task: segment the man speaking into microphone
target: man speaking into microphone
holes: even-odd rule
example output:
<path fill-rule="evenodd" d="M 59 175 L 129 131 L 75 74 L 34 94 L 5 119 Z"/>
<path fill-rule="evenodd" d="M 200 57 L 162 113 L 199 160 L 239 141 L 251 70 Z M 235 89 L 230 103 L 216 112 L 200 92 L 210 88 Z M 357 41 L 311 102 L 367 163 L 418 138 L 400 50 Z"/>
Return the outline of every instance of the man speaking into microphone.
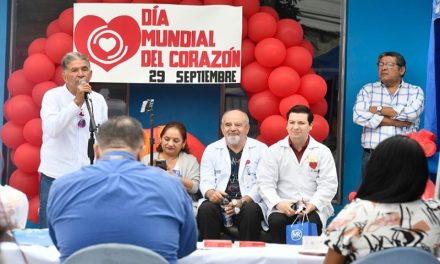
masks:
<path fill-rule="evenodd" d="M 62 74 L 65 84 L 50 90 L 46 92 L 43 98 L 41 111 L 40 115 L 42 120 L 43 140 L 40 156 L 41 160 L 40 165 L 38 170 L 41 174 L 40 185 L 40 195 L 39 224 L 40 228 L 47 228 L 46 211 L 47 200 L 50 187 L 52 183 L 56 178 L 79 169 L 85 165 L 89 165 L 90 161 L 87 154 L 88 147 L 90 114 L 85 103 L 87 96 L 89 99 L 90 106 L 93 110 L 94 118 L 96 125 L 101 124 L 108 119 L 108 108 L 105 99 L 101 94 L 92 91 L 92 88 L 89 82 L 92 76 L 92 72 L 89 60 L 86 55 L 76 52 L 69 52 L 63 58 L 61 64 L 63 70 Z"/>

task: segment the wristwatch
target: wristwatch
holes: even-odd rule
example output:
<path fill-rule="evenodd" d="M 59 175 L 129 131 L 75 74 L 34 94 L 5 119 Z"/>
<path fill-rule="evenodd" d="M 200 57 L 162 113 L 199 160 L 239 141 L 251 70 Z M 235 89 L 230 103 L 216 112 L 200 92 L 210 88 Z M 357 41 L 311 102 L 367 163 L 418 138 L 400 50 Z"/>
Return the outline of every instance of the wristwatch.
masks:
<path fill-rule="evenodd" d="M 234 207 L 234 212 L 237 216 L 240 212 L 240 208 L 238 207 Z"/>
<path fill-rule="evenodd" d="M 375 113 L 382 114 L 383 107 L 381 106 L 377 106 L 376 111 L 377 112 Z"/>

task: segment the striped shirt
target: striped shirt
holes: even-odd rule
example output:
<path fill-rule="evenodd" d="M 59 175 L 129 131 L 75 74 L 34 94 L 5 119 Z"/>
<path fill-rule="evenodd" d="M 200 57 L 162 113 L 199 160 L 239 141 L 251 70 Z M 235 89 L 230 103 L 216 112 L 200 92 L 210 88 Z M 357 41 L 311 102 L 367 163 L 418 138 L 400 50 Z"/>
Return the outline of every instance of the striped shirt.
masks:
<path fill-rule="evenodd" d="M 355 104 L 353 108 L 353 122 L 363 127 L 361 142 L 363 148 L 373 149 L 382 141 L 394 135 L 405 135 L 418 130 L 420 122 L 420 117 L 424 108 L 424 95 L 423 90 L 419 87 L 402 81 L 394 95 L 391 95 L 384 85 L 381 82 L 369 83 L 362 87 L 357 96 Z M 412 123 L 410 127 L 379 126 L 384 117 L 378 113 L 374 114 L 369 111 L 369 106 L 376 106 L 391 107 L 395 110 L 397 114 L 393 119 L 403 121 L 407 121 Z"/>

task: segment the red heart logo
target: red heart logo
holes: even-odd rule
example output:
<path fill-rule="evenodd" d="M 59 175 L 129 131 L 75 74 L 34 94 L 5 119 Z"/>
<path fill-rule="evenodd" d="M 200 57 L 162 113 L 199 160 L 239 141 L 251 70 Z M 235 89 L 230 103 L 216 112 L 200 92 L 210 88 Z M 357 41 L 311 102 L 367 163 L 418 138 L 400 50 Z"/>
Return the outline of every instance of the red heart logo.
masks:
<path fill-rule="evenodd" d="M 101 17 L 89 15 L 81 18 L 77 24 L 74 31 L 74 40 L 76 48 L 79 52 L 86 54 L 89 58 L 91 62 L 95 63 L 108 72 L 112 68 L 129 59 L 136 54 L 139 48 L 141 39 L 141 32 L 138 24 L 131 16 L 120 16 L 113 19 L 107 24 Z"/>
<path fill-rule="evenodd" d="M 309 167 L 313 169 L 316 169 L 317 166 L 317 162 L 309 162 Z"/>

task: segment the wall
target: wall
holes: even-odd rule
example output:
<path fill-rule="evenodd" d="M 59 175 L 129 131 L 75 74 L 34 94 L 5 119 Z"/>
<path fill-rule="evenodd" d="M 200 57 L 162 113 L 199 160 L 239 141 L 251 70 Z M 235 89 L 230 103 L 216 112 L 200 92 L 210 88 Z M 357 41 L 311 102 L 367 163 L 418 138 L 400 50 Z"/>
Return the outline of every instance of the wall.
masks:
<path fill-rule="evenodd" d="M 425 88 L 427 63 L 427 54 L 431 16 L 431 10 L 432 0 L 373 0 L 365 1 L 347 0 L 347 17 L 346 52 L 345 61 L 346 65 L 345 78 L 344 134 L 343 139 L 344 149 L 343 176 L 343 195 L 345 203 L 349 192 L 354 191 L 360 182 L 361 162 L 362 150 L 360 144 L 361 127 L 352 122 L 352 110 L 357 93 L 365 83 L 378 80 L 376 63 L 378 55 L 384 51 L 392 50 L 400 52 L 405 58 L 407 63 L 407 71 L 404 78 L 405 81 Z"/>
<path fill-rule="evenodd" d="M 129 115 L 139 120 L 145 128 L 149 128 L 149 114 L 145 113 L 141 114 L 140 109 L 143 101 L 147 99 L 154 99 L 154 127 L 165 124 L 172 121 L 179 121 L 186 125 L 187 131 L 197 138 L 206 146 L 219 138 L 219 129 L 221 109 L 221 92 L 220 85 L 207 85 L 203 84 L 193 85 L 182 85 L 164 84 L 160 85 L 142 84 L 130 84 Z"/>
<path fill-rule="evenodd" d="M 4 96 L 7 92 L 6 87 L 6 78 L 8 67 L 8 52 L 7 54 L 8 42 L 6 41 L 8 38 L 8 33 L 9 19 L 8 15 L 9 5 L 9 1 L 0 1 L 0 83 L 2 87 L 5 87 L 4 92 L 0 92 L 0 109 L 3 109 Z M 3 111 L 0 111 L 0 120 L 3 120 Z M 0 143 L 1 145 L 1 138 Z"/>

